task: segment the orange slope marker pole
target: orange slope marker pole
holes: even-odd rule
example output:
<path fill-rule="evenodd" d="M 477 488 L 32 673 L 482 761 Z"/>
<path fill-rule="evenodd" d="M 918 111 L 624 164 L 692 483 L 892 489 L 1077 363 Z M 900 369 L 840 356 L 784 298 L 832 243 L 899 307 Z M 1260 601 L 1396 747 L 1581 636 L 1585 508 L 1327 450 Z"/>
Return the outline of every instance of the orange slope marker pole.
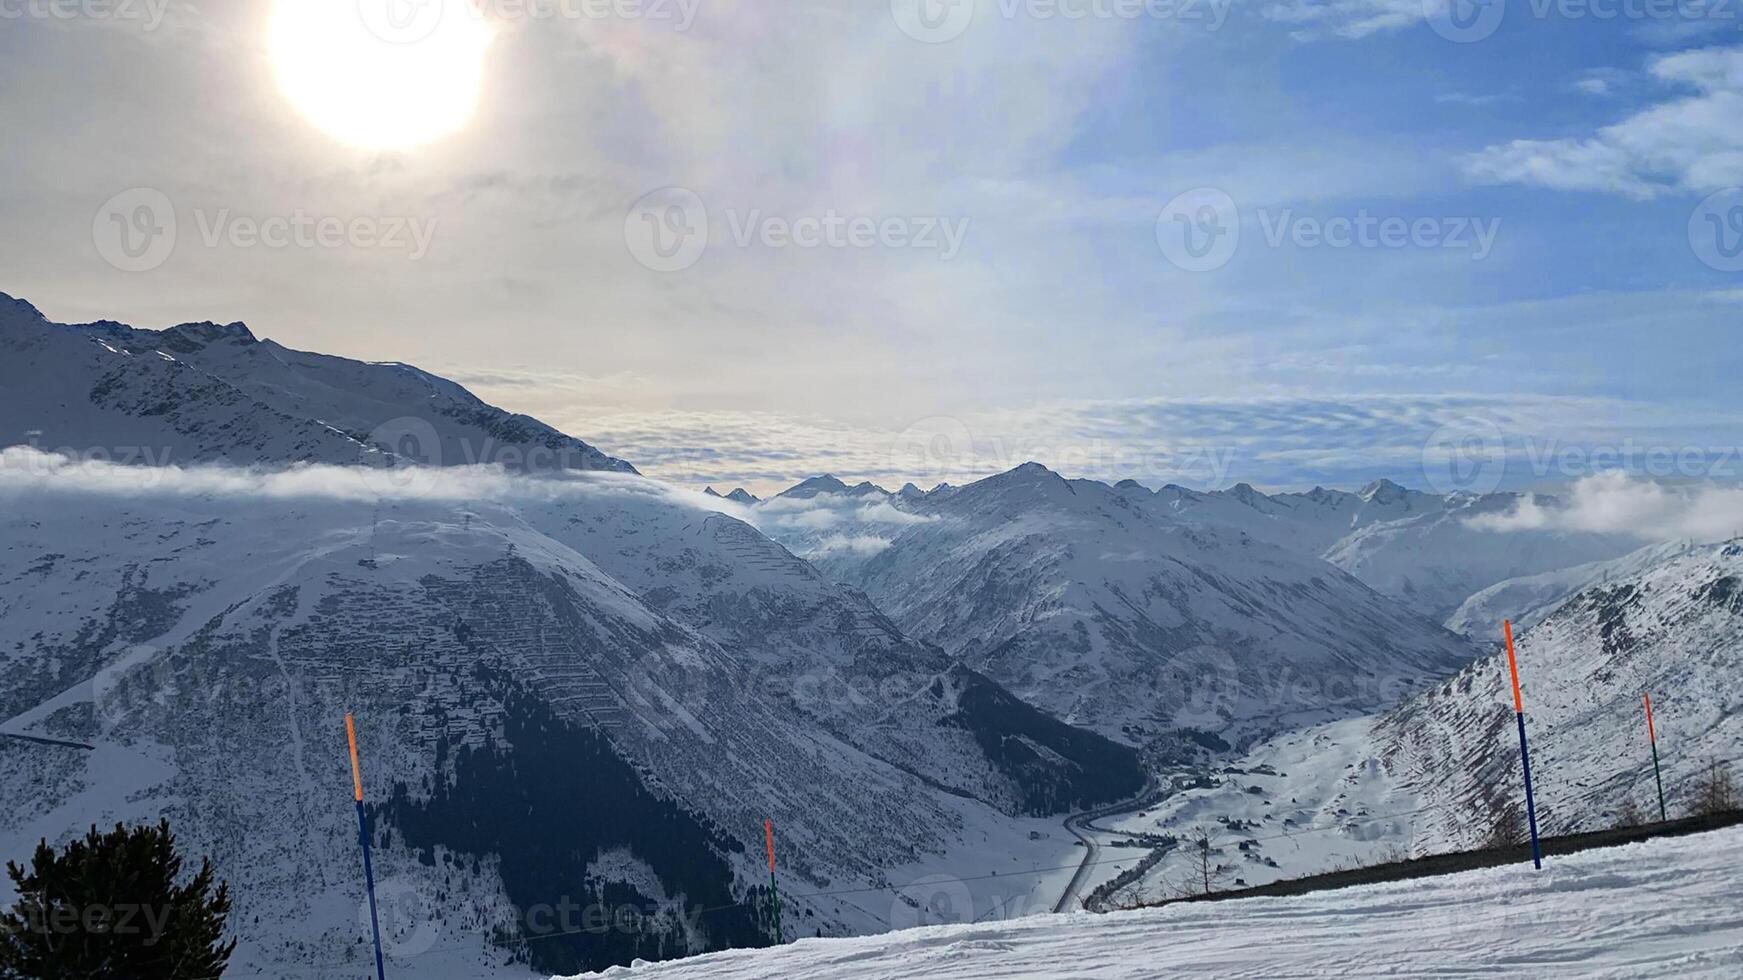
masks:
<path fill-rule="evenodd" d="M 370 851 L 370 836 L 368 832 L 354 722 L 351 714 L 347 713 L 345 717 L 346 730 L 353 780 L 355 805 L 358 819 L 361 844 L 374 946 L 377 980 L 385 980 L 383 956 L 380 937 Z"/>
<path fill-rule="evenodd" d="M 1661 814 L 1661 823 L 1668 820 L 1662 783 L 1659 755 L 1656 745 L 1656 738 L 1652 707 L 1649 692 L 1643 692 L 1643 696 L 1656 784 Z"/>
<path fill-rule="evenodd" d="M 765 819 L 765 832 L 770 878 L 776 945 L 784 944 L 781 920 L 781 909 L 776 874 L 772 820 Z"/>
<path fill-rule="evenodd" d="M 1520 743 L 1534 867 L 1540 870 L 1542 865 L 1538 826 L 1536 822 L 1530 763 L 1526 734 L 1525 718 L 1510 620 L 1504 620 L 1504 633 Z"/>

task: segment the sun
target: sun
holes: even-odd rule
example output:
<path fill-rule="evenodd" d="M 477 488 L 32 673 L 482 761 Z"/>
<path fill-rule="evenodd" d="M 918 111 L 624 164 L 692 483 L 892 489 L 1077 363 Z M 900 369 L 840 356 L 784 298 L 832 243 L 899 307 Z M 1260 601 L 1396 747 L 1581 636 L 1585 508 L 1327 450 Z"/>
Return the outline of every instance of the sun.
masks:
<path fill-rule="evenodd" d="M 343 143 L 369 150 L 399 150 L 423 145 L 455 132 L 470 119 L 479 101 L 485 57 L 494 33 L 469 0 L 277 0 L 270 27 L 269 50 L 280 87 L 291 104 L 315 126 Z"/>

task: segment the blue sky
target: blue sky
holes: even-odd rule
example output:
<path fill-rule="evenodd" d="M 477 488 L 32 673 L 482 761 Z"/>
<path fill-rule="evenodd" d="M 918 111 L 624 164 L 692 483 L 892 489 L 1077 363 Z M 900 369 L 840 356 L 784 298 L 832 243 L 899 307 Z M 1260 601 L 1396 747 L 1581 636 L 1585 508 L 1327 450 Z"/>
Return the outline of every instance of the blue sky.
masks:
<path fill-rule="evenodd" d="M 915 0 L 828 0 L 800 5 L 708 0 L 581 17 L 570 0 L 529 18 L 520 0 L 491 0 L 476 106 L 452 132 L 407 149 L 351 146 L 293 96 L 274 31 L 274 2 L 157 3 L 160 18 L 0 16 L 0 127 L 20 138 L 0 162 L 0 287 L 67 321 L 110 317 L 148 326 L 236 318 L 288 346 L 415 363 L 466 382 L 490 401 L 537 414 L 670 480 L 771 488 L 826 470 L 888 482 L 962 479 L 1034 458 L 1076 476 L 1287 487 L 1387 478 L 1435 485 L 1447 444 L 1504 458 L 1502 484 L 1551 483 L 1658 452 L 1683 458 L 1663 476 L 1737 478 L 1743 277 L 1727 248 L 1742 231 L 1743 137 L 1743 3 L 1659 5 L 1512 0 L 1482 9 L 1411 0 L 1201 2 L 1169 16 L 1093 16 L 1121 0 L 1063 0 L 1075 21 L 1015 0 L 977 0 L 965 30 L 935 44 L 905 34 Z M 424 249 L 359 240 L 272 248 L 205 229 L 298 214 L 426 228 Z M 177 219 L 173 251 L 141 272 L 117 267 L 101 218 L 141 188 L 159 193 Z M 431 78 L 364 72 L 342 90 L 345 103 L 385 103 L 396 121 L 430 108 Z M 1186 269 L 1171 236 L 1202 216 L 1240 228 L 1234 252 Z M 669 261 L 646 252 L 661 220 L 706 217 L 706 247 Z M 794 245 L 792 231 L 832 217 L 867 222 L 867 244 Z M 1361 220 L 1414 230 L 1395 243 L 1323 244 Z M 1461 44 L 1442 33 L 1489 16 L 1495 31 Z M 306 0 L 358 10 L 383 0 Z"/>

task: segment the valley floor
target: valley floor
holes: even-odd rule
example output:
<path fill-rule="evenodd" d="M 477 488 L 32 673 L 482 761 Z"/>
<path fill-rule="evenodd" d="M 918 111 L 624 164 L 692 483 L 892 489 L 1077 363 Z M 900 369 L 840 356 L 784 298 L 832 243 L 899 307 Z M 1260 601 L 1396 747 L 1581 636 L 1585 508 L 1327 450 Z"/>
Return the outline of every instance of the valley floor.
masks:
<path fill-rule="evenodd" d="M 802 941 L 776 950 L 736 951 L 665 964 L 613 969 L 600 976 L 637 980 L 888 980 L 913 977 L 941 980 L 1142 980 L 1159 977 L 1462 976 L 1513 974 L 1541 977 L 1737 977 L 1743 972 L 1743 827 L 1555 858 L 1539 873 L 1524 865 L 1303 896 L 1182 905 L 1106 915 L 1040 916 L 995 924 L 934 927 L 856 939 Z"/>

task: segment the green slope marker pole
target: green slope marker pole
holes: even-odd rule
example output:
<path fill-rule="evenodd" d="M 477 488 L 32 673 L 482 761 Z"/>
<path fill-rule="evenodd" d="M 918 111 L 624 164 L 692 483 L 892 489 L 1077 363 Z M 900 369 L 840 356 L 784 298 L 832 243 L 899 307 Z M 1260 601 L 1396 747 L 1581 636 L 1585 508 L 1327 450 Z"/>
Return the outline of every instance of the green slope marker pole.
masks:
<path fill-rule="evenodd" d="M 781 909 L 776 875 L 772 825 L 772 820 L 765 819 L 765 836 L 767 848 L 776 944 L 779 945 L 784 943 L 781 920 Z"/>
<path fill-rule="evenodd" d="M 1668 821 L 1663 789 L 1659 755 L 1656 745 L 1655 729 L 1650 695 L 1648 691 L 1643 695 L 1656 783 L 1662 823 Z"/>

